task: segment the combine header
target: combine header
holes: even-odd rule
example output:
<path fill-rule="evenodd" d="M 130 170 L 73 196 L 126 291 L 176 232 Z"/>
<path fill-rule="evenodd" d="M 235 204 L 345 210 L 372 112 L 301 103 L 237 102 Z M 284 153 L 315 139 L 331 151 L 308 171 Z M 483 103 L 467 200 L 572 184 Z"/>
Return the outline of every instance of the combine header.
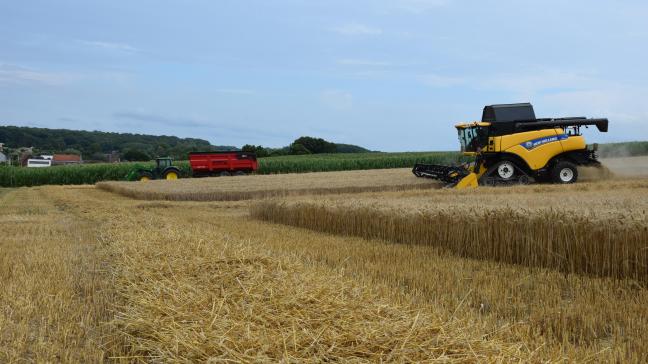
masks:
<path fill-rule="evenodd" d="M 456 125 L 463 154 L 475 157 L 474 162 L 458 166 L 450 166 L 423 164 L 416 164 L 412 170 L 416 176 L 439 180 L 446 183 L 448 187 L 462 188 L 483 185 L 497 185 L 526 184 L 533 182 L 574 183 L 578 177 L 577 166 L 601 166 L 596 155 L 597 144 L 588 147 L 580 131 L 581 126 L 595 125 L 600 132 L 608 132 L 608 119 L 590 119 L 583 117 L 551 118 L 536 118 L 531 103 L 491 105 L 484 108 L 481 122 L 460 123 Z"/>

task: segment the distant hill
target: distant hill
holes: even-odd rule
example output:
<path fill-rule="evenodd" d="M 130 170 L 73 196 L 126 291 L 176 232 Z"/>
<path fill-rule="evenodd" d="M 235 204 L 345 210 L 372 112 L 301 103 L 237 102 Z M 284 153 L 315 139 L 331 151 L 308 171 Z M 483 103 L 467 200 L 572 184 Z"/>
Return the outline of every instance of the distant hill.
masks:
<path fill-rule="evenodd" d="M 364 153 L 371 152 L 371 151 L 365 148 L 355 145 L 347 144 L 335 143 L 337 153 Z"/>
<path fill-rule="evenodd" d="M 238 150 L 233 146 L 213 146 L 207 140 L 192 138 L 180 138 L 173 136 L 160 136 L 139 134 L 73 130 L 7 126 L 0 126 L 0 143 L 5 143 L 6 148 L 33 147 L 39 153 L 45 154 L 58 152 L 81 153 L 86 160 L 101 160 L 104 154 L 117 151 L 123 154 L 135 151 L 140 155 L 151 158 L 158 156 L 170 156 L 176 159 L 187 159 L 187 152 L 196 151 L 227 150 Z"/>
<path fill-rule="evenodd" d="M 8 126 L 0 126 L 0 143 L 4 143 L 6 148 L 34 147 L 34 152 L 40 154 L 66 153 L 81 154 L 84 160 L 104 160 L 106 154 L 117 151 L 125 158 L 132 160 L 147 160 L 160 156 L 169 156 L 180 161 L 186 159 L 189 152 L 196 151 L 218 151 L 241 150 L 234 146 L 215 146 L 206 140 L 194 138 L 181 138 L 173 136 L 107 132 Z M 297 139 L 290 146 L 274 149 L 251 145 L 245 145 L 242 149 L 255 152 L 260 156 L 294 154 L 344 153 L 365 153 L 370 151 L 360 146 L 328 142 L 322 139 L 304 136 Z"/>

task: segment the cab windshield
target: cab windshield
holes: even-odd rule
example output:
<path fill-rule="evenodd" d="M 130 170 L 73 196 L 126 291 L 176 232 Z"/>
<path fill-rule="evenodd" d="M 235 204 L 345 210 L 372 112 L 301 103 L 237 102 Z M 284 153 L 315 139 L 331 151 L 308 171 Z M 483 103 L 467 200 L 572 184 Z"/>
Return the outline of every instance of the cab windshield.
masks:
<path fill-rule="evenodd" d="M 163 169 L 168 167 L 171 166 L 171 160 L 167 158 L 157 159 L 158 164 L 158 168 Z"/>
<path fill-rule="evenodd" d="M 485 131 L 483 127 L 475 126 L 471 126 L 473 127 L 458 128 L 458 135 L 461 148 L 461 152 L 478 152 L 478 149 L 482 147 L 481 141 L 485 136 Z"/>

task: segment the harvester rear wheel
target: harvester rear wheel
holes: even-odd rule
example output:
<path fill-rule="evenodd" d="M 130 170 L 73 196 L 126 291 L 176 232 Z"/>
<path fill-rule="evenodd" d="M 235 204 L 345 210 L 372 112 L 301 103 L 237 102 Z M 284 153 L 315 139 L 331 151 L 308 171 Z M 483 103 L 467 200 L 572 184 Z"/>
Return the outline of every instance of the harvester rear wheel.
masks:
<path fill-rule="evenodd" d="M 231 174 L 227 171 L 223 171 L 219 173 L 219 176 L 223 177 L 227 176 L 231 176 Z"/>
<path fill-rule="evenodd" d="M 554 183 L 563 184 L 567 184 L 576 182 L 578 177 L 578 171 L 576 165 L 570 162 L 566 161 L 560 161 L 554 166 L 551 172 L 551 178 Z"/>
<path fill-rule="evenodd" d="M 237 176 L 245 176 L 246 174 L 246 172 L 242 171 L 236 171 L 235 174 Z"/>

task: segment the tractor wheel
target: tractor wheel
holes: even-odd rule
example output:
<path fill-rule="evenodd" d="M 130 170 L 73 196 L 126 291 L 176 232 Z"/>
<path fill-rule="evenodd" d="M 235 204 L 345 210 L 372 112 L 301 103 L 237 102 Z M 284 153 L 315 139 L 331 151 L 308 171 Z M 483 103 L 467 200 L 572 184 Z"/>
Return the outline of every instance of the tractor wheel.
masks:
<path fill-rule="evenodd" d="M 137 180 L 142 182 L 146 182 L 155 179 L 152 173 L 148 171 L 140 171 L 138 174 Z"/>
<path fill-rule="evenodd" d="M 230 176 L 232 175 L 227 171 L 223 171 L 219 173 L 219 176 L 223 177 Z"/>
<path fill-rule="evenodd" d="M 237 176 L 245 176 L 246 174 L 246 172 L 242 171 L 236 171 L 235 174 Z"/>
<path fill-rule="evenodd" d="M 164 175 L 164 179 L 169 180 L 177 180 L 179 177 L 179 175 L 177 171 L 176 171 L 170 170 L 172 171 L 167 171 Z"/>
<path fill-rule="evenodd" d="M 553 182 L 559 184 L 567 184 L 576 182 L 578 177 L 578 171 L 576 165 L 570 162 L 566 161 L 560 161 L 554 166 L 551 172 L 551 177 Z"/>

